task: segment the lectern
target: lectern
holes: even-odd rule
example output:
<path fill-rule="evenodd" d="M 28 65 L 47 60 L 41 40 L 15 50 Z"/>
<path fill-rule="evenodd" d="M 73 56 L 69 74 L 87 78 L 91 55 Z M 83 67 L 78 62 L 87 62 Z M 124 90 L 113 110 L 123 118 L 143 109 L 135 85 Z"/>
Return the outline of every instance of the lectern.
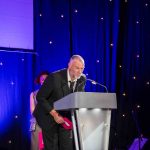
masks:
<path fill-rule="evenodd" d="M 59 100 L 54 103 L 54 106 L 56 110 L 70 110 L 72 115 L 73 129 L 75 142 L 76 150 L 108 150 L 109 139 L 110 125 L 111 113 L 111 109 L 116 109 L 117 107 L 116 98 L 116 94 L 114 93 L 108 93 L 88 92 L 76 92 L 68 95 Z"/>

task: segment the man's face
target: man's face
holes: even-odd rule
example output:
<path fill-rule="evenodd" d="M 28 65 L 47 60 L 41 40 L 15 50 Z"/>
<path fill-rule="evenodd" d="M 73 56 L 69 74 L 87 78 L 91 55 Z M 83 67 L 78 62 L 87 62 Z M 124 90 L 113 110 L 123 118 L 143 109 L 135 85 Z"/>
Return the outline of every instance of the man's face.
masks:
<path fill-rule="evenodd" d="M 84 65 L 83 62 L 77 59 L 74 59 L 70 61 L 68 65 L 69 73 L 72 80 L 77 79 L 80 77 L 84 69 Z"/>

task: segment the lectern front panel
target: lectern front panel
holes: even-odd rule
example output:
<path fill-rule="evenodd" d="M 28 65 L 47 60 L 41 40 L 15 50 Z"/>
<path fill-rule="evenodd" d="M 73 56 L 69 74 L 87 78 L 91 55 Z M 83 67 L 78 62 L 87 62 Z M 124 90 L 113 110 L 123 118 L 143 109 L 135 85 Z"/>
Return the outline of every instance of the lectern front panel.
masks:
<path fill-rule="evenodd" d="M 80 139 L 82 144 L 81 146 L 83 150 L 108 150 L 109 136 L 110 128 L 110 124 L 111 112 L 110 110 L 102 109 L 79 109 L 77 112 L 77 116 L 78 128 L 80 135 Z"/>

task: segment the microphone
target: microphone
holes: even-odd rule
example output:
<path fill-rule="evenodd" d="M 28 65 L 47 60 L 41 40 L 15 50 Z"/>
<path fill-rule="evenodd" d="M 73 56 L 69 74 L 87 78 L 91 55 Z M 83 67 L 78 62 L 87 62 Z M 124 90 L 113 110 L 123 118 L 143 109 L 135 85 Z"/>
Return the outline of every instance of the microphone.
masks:
<path fill-rule="evenodd" d="M 76 87 L 77 91 L 78 93 L 78 88 L 83 84 L 85 83 L 86 79 L 86 75 L 84 74 L 83 73 L 79 79 L 82 81 L 77 85 L 77 89 Z"/>
<path fill-rule="evenodd" d="M 95 81 L 91 79 L 87 78 L 86 79 L 86 80 L 91 82 L 92 84 L 97 85 L 98 85 L 105 88 L 105 89 L 108 94 L 108 90 L 106 86 Z"/>

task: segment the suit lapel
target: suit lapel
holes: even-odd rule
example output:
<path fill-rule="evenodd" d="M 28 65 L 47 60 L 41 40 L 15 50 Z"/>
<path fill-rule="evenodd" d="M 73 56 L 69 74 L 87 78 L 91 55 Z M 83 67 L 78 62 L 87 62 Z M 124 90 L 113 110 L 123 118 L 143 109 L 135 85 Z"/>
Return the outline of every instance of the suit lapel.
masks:
<path fill-rule="evenodd" d="M 68 86 L 67 73 L 67 69 L 65 69 L 64 71 L 63 69 L 62 75 L 61 88 L 62 86 L 63 96 L 64 96 L 68 95 L 70 92 L 70 90 Z"/>
<path fill-rule="evenodd" d="M 63 80 L 61 84 L 62 84 L 63 97 L 64 96 L 65 96 L 69 94 L 70 92 L 68 85 L 68 83 L 67 82 Z"/>

